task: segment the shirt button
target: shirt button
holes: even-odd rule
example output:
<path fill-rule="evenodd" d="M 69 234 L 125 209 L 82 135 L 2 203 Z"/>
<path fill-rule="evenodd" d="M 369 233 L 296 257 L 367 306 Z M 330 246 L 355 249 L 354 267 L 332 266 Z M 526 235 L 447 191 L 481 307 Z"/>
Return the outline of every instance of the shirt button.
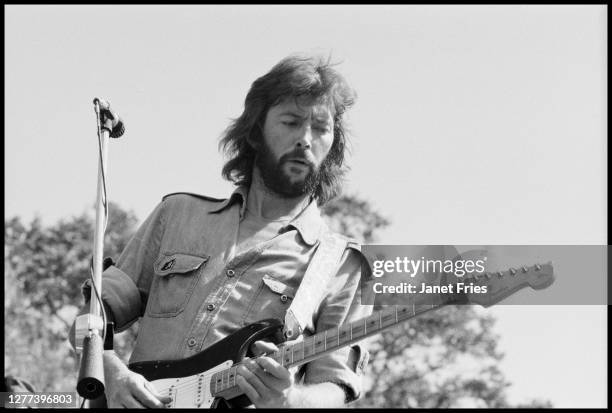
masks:
<path fill-rule="evenodd" d="M 207 306 L 207 310 L 209 311 L 213 311 L 215 309 L 215 305 L 213 304 L 208 304 Z"/>
<path fill-rule="evenodd" d="M 287 302 L 288 298 L 287 295 L 281 295 L 280 300 L 283 302 Z"/>
<path fill-rule="evenodd" d="M 235 275 L 235 271 L 232 269 L 228 269 L 226 272 L 227 276 L 231 278 L 232 277 Z"/>
<path fill-rule="evenodd" d="M 191 347 L 195 346 L 196 344 L 196 339 L 192 337 L 188 341 L 188 346 Z"/>

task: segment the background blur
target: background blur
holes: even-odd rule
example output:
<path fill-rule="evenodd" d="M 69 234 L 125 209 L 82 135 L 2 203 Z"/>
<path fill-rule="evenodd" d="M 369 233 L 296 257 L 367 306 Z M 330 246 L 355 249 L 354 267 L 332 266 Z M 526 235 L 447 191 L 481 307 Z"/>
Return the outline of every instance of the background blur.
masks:
<path fill-rule="evenodd" d="M 346 195 L 327 211 L 334 223 L 358 236 L 386 244 L 606 244 L 607 6 L 5 6 L 5 372 L 29 379 L 39 391 L 74 388 L 76 363 L 66 341 L 66 326 L 72 322 L 91 247 L 93 205 L 96 190 L 97 146 L 92 98 L 103 97 L 124 117 L 127 131 L 124 138 L 111 142 L 107 178 L 112 220 L 105 255 L 117 255 L 126 239 L 166 193 L 185 190 L 224 198 L 233 188 L 219 176 L 223 160 L 217 149 L 217 140 L 231 118 L 239 116 L 249 84 L 290 52 L 330 53 L 360 96 L 349 116 L 353 146 Z M 442 310 L 377 339 L 368 378 L 370 390 L 361 405 L 426 407 L 495 406 L 531 404 L 561 407 L 605 407 L 607 398 L 607 323 L 605 306 L 500 306 L 489 309 Z M 119 339 L 127 353 L 135 330 Z"/>

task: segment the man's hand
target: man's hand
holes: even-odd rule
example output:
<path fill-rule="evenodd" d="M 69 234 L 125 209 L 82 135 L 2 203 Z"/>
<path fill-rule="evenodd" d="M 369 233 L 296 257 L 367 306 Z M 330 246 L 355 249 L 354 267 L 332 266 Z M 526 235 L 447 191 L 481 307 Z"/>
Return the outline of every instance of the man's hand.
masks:
<path fill-rule="evenodd" d="M 113 352 L 105 351 L 104 356 L 104 363 L 107 403 L 109 408 L 165 408 L 165 404 L 170 402 L 171 398 L 157 394 L 153 387 L 142 375 L 132 372 L 125 365 Z"/>
<path fill-rule="evenodd" d="M 288 400 L 289 393 L 294 385 L 294 379 L 292 374 L 284 367 L 270 357 L 262 356 L 252 360 L 245 360 L 237 370 L 237 374 L 236 382 L 240 388 L 249 398 L 257 408 L 270 407 L 276 408 L 285 407 L 290 407 Z M 258 341 L 253 344 L 252 352 L 256 355 L 278 351 L 278 347 L 271 343 Z"/>

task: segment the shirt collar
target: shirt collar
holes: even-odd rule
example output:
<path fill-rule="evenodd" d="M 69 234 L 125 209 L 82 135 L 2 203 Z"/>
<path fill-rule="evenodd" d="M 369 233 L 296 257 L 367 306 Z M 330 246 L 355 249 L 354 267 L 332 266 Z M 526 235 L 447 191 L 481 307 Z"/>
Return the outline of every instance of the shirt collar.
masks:
<path fill-rule="evenodd" d="M 316 200 L 312 199 L 308 205 L 303 211 L 284 227 L 285 230 L 291 227 L 296 228 L 304 242 L 310 246 L 312 246 L 316 244 L 325 228 L 325 224 L 321 216 Z M 248 187 L 243 186 L 239 186 L 231 195 L 228 199 L 225 200 L 215 208 L 209 211 L 211 213 L 217 213 L 222 211 L 230 206 L 237 201 L 241 203 L 240 210 L 240 217 L 243 218 L 246 207 L 246 201 L 248 193 Z"/>
<path fill-rule="evenodd" d="M 240 217 L 243 218 L 246 207 L 246 199 L 248 192 L 248 188 L 244 186 L 238 186 L 234 191 L 230 196 L 230 197 L 223 201 L 216 207 L 210 210 L 209 213 L 217 213 L 222 211 L 230 206 L 237 201 L 241 203 L 240 208 Z"/>
<path fill-rule="evenodd" d="M 321 216 L 316 200 L 313 199 L 304 210 L 287 225 L 287 227 L 295 227 L 305 243 L 311 246 L 315 245 L 319 239 L 325 226 L 325 224 Z"/>

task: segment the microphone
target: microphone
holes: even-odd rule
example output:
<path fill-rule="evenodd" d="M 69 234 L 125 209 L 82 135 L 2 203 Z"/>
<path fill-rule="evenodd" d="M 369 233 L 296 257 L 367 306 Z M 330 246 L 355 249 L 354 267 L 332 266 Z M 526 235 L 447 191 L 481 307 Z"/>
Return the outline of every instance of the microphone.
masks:
<path fill-rule="evenodd" d="M 101 122 L 104 128 L 110 132 L 109 136 L 112 138 L 118 138 L 122 136 L 125 132 L 125 127 L 123 122 L 121 118 L 112 110 L 111 111 L 110 105 L 107 101 L 96 98 L 94 98 L 93 103 L 99 107 L 100 109 Z"/>

